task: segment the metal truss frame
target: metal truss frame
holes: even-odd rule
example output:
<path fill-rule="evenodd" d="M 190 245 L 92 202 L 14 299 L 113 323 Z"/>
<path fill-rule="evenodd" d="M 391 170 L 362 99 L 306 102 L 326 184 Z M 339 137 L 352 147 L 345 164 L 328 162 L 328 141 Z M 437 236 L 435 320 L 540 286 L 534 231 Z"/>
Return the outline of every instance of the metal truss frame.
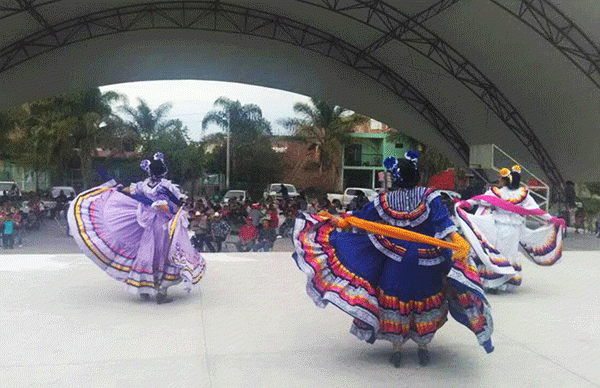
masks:
<path fill-rule="evenodd" d="M 450 45 L 420 22 L 417 17 L 411 17 L 394 7 L 381 0 L 296 0 L 304 3 L 345 16 L 378 31 L 383 35 L 362 49 L 366 56 L 391 41 L 399 42 L 411 48 L 439 66 L 473 92 L 484 104 L 490 108 L 529 151 L 554 187 L 563 187 L 564 179 L 550 156 L 537 136 L 519 111 L 490 79 L 472 63 Z M 448 7 L 439 7 L 440 12 Z"/>
<path fill-rule="evenodd" d="M 104 36 L 134 31 L 154 29 L 186 29 L 241 34 L 279 41 L 313 51 L 339 62 L 371 78 L 391 91 L 422 115 L 455 150 L 460 158 L 468 164 L 469 156 L 469 146 L 450 122 L 422 93 L 394 71 L 375 58 L 340 38 L 297 21 L 274 14 L 240 6 L 228 4 L 218 1 L 170 1 L 124 6 L 82 16 L 46 28 L 0 49 L 0 73 L 47 52 L 76 43 Z"/>
<path fill-rule="evenodd" d="M 600 49 L 582 30 L 557 7 L 547 0 L 523 0 L 519 1 L 489 0 L 494 4 L 513 16 L 531 28 L 551 44 L 564 55 L 580 70 L 585 74 L 596 87 L 600 89 Z"/>
<path fill-rule="evenodd" d="M 13 0 L 6 5 L 0 5 L 0 20 L 10 17 L 23 12 L 28 12 L 37 19 L 36 15 L 40 15 L 35 8 L 54 3 L 62 1 L 63 0 L 47 0 L 43 1 L 35 0 Z"/>

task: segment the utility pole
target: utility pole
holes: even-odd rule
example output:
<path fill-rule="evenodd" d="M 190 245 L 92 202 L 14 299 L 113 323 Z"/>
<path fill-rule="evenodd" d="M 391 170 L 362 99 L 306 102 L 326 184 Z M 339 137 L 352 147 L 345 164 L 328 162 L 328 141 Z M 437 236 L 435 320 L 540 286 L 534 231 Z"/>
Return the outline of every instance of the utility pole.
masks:
<path fill-rule="evenodd" d="M 226 190 L 229 190 L 230 186 L 230 129 L 228 125 L 227 129 L 226 150 Z"/>

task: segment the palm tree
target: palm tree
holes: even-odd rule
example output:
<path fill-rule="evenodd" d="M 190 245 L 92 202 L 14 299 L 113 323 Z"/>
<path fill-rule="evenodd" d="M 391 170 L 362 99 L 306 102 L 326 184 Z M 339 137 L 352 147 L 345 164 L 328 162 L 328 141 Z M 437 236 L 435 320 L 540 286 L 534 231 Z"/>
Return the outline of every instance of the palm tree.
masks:
<path fill-rule="evenodd" d="M 115 120 L 111 106 L 113 102 L 124 100 L 123 96 L 111 91 L 102 93 L 99 88 L 91 88 L 82 92 L 71 95 L 68 103 L 70 106 L 70 113 L 64 121 L 57 123 L 60 127 L 70 129 L 71 131 L 74 146 L 78 151 L 81 164 L 81 170 L 84 188 L 88 188 L 91 184 L 92 166 L 93 157 L 96 155 L 97 146 L 102 143 L 111 142 L 113 126 L 110 127 L 106 124 Z"/>
<path fill-rule="evenodd" d="M 172 103 L 164 103 L 155 109 L 152 110 L 145 100 L 139 98 L 137 107 L 131 107 L 126 100 L 124 105 L 120 107 L 121 111 L 128 115 L 130 119 L 129 123 L 137 132 L 146 144 L 148 142 L 160 134 L 161 132 L 174 126 L 176 122 L 175 120 L 166 120 L 169 111 L 172 107 Z"/>
<path fill-rule="evenodd" d="M 293 108 L 295 113 L 301 118 L 291 118 L 280 120 L 280 124 L 290 130 L 296 136 L 309 144 L 308 150 L 315 152 L 318 158 L 319 171 L 322 177 L 325 172 L 334 169 L 334 179 L 339 175 L 339 168 L 336 162 L 341 160 L 341 154 L 342 146 L 347 143 L 355 126 L 367 122 L 369 118 L 349 111 L 339 106 L 332 106 L 321 100 L 311 98 L 311 103 L 296 103 Z"/>
<path fill-rule="evenodd" d="M 226 187 L 229 188 L 230 180 L 230 160 L 231 138 L 233 138 L 234 147 L 234 151 L 244 144 L 251 144 L 262 135 L 271 135 L 271 129 L 270 124 L 262 115 L 262 110 L 256 104 L 249 104 L 243 105 L 238 101 L 234 101 L 225 97 L 220 97 L 214 103 L 214 107 L 220 107 L 221 109 L 208 112 L 202 120 L 202 127 L 205 131 L 209 124 L 213 123 L 224 129 L 227 134 L 226 151 L 227 158 L 226 165 Z"/>

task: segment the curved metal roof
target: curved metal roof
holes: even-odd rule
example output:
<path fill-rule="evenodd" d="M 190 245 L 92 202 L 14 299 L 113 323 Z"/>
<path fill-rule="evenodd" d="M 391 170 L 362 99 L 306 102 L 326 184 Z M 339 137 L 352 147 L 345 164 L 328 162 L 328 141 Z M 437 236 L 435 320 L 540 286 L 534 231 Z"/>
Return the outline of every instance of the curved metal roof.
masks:
<path fill-rule="evenodd" d="M 0 0 L 0 109 L 82 87 L 155 79 L 192 79 L 232 81 L 271 87 L 322 98 L 374 118 L 441 149 L 457 161 L 467 161 L 469 145 L 494 143 L 557 185 L 568 179 L 580 181 L 600 180 L 600 117 L 597 112 L 600 101 L 600 3 L 595 0 L 429 0 L 375 1 L 371 0 L 143 1 Z"/>

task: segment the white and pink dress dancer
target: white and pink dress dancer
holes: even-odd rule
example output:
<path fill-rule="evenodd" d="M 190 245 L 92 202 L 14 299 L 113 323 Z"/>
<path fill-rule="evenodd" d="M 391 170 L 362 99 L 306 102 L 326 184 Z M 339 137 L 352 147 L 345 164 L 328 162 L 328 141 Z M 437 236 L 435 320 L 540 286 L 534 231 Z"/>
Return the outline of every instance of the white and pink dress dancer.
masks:
<path fill-rule="evenodd" d="M 199 281 L 205 272 L 205 260 L 192 246 L 187 231 L 188 219 L 180 200 L 181 194 L 177 187 L 164 177 L 168 172 L 161 153 L 156 153 L 153 161 L 144 160 L 140 167 L 150 174 L 147 179 L 125 188 L 111 181 L 81 193 L 72 201 L 68 215 L 70 231 L 80 248 L 87 256 L 110 276 L 126 284 L 128 291 L 138 294 L 145 300 L 155 295 L 157 304 L 167 303 L 173 300 L 167 296 L 167 287 L 183 282 L 184 289 L 190 291 Z"/>
<path fill-rule="evenodd" d="M 462 232 L 473 248 L 471 252 L 477 265 L 482 285 L 490 292 L 512 290 L 522 283 L 521 266 L 522 258 L 526 257 L 536 264 L 546 266 L 555 264 L 562 257 L 562 238 L 564 226 L 564 220 L 553 217 L 539 207 L 526 188 L 520 186 L 520 166 L 514 166 L 511 171 L 505 168 L 500 171 L 499 187 L 493 187 L 484 194 L 456 204 L 455 208 L 458 222 Z M 538 216 L 546 223 L 536 229 L 531 229 L 526 226 L 526 216 Z M 468 211 L 476 210 L 473 214 Z"/>

